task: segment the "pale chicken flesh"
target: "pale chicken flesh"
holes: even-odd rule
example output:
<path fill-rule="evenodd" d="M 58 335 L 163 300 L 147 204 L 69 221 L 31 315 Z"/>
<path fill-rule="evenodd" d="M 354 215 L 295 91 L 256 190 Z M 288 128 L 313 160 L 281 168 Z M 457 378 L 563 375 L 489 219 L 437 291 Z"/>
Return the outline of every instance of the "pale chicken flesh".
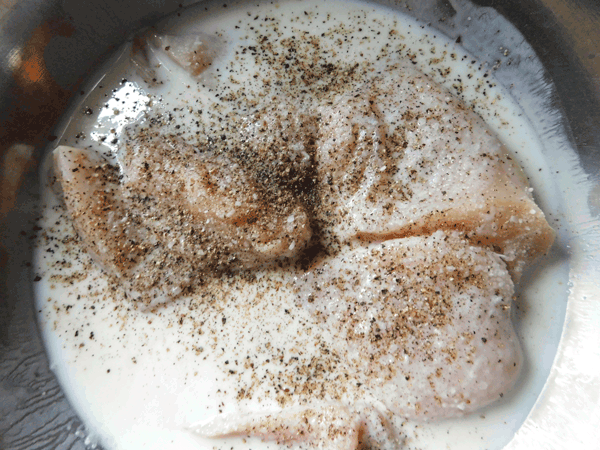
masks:
<path fill-rule="evenodd" d="M 284 443 L 294 442 L 331 450 L 363 448 L 361 441 L 368 441 L 371 449 L 399 448 L 399 439 L 385 418 L 389 414 L 421 422 L 459 416 L 472 412 L 500 398 L 517 382 L 523 363 L 521 347 L 510 318 L 514 286 L 505 264 L 500 257 L 488 249 L 473 245 L 462 233 L 438 231 L 432 235 L 390 240 L 357 248 L 320 261 L 296 281 L 296 304 L 310 312 L 323 329 L 332 334 L 332 350 L 344 360 L 343 373 L 357 388 L 348 388 L 339 403 L 290 408 L 271 413 L 249 412 L 219 416 L 210 422 L 193 426 L 191 430 L 203 436 L 218 437 L 249 435 Z M 368 399 L 379 406 L 378 410 L 360 404 Z M 376 413 L 377 421 L 366 421 L 368 411 Z"/>
<path fill-rule="evenodd" d="M 340 403 L 326 403 L 303 407 L 289 408 L 284 410 L 265 413 L 249 412 L 234 414 L 224 414 L 208 422 L 195 424 L 189 427 L 190 431 L 204 437 L 217 438 L 240 436 L 255 436 L 267 441 L 273 441 L 283 445 L 305 445 L 323 450 L 349 450 L 362 449 L 395 450 L 403 446 L 403 439 L 399 437 L 385 416 L 375 407 L 359 403 L 349 407 Z"/>
<path fill-rule="evenodd" d="M 232 416 L 221 416 L 210 422 L 189 427 L 191 431 L 200 435 L 212 438 L 234 436 L 257 436 L 265 440 L 275 441 L 279 444 L 286 444 L 302 442 L 308 442 L 313 444 L 318 448 L 329 450 L 347 450 L 357 448 L 358 443 L 360 423 L 357 416 L 351 413 L 346 407 L 339 405 L 322 405 L 318 408 L 292 409 L 271 413 L 256 413 L 236 414 Z"/>
<path fill-rule="evenodd" d="M 141 141 L 133 145 L 123 159 L 123 174 L 96 152 L 61 146 L 54 152 L 55 172 L 61 185 L 66 205 L 84 245 L 94 260 L 112 275 L 118 277 L 130 296 L 146 305 L 155 305 L 178 297 L 208 274 L 232 268 L 252 269 L 279 259 L 292 257 L 306 245 L 312 234 L 304 208 L 288 195 L 282 194 L 276 199 L 270 199 L 248 173 L 224 155 L 201 153 L 183 142 L 162 140 L 157 142 Z"/>
<path fill-rule="evenodd" d="M 429 420 L 461 415 L 479 408 L 497 399 L 511 388 L 520 373 L 522 362 L 520 345 L 510 319 L 510 309 L 514 288 L 505 264 L 499 256 L 487 249 L 475 246 L 460 233 L 437 231 L 431 236 L 389 240 L 341 253 L 316 265 L 307 273 L 299 284 L 299 303 L 313 314 L 336 337 L 335 341 L 362 379 L 365 392 L 370 392 L 393 413 L 416 420 Z"/>
<path fill-rule="evenodd" d="M 522 169 L 511 159 L 505 147 L 477 115 L 430 78 L 410 67 L 399 65 L 385 74 L 338 97 L 331 104 L 319 108 L 321 123 L 317 151 L 320 199 L 325 207 L 320 210 L 331 245 L 357 240 L 375 240 L 429 234 L 439 229 L 464 231 L 474 243 L 491 247 L 503 255 L 513 275 L 519 277 L 526 263 L 540 254 L 545 254 L 553 242 L 554 234 L 540 209 L 534 202 Z"/>

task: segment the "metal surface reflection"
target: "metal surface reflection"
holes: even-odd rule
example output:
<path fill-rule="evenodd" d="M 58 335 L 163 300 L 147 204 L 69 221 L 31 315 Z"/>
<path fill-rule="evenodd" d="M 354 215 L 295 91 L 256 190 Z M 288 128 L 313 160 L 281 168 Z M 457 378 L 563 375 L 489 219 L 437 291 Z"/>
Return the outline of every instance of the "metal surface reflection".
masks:
<path fill-rule="evenodd" d="M 1 2 L 0 12 L 0 337 L 0 448 L 23 449 L 84 449 L 86 444 L 80 423 L 66 401 L 48 366 L 38 334 L 32 309 L 31 276 L 28 267 L 37 211 L 37 166 L 44 147 L 53 140 L 52 129 L 73 97 L 79 95 L 79 85 L 106 56 L 134 31 L 195 1 L 147 0 L 127 4 L 114 0 L 92 1 L 56 1 L 25 0 Z M 575 323 L 581 322 L 584 335 L 571 327 L 565 333 L 557 367 L 551 377 L 555 382 L 576 383 L 582 372 L 581 387 L 572 396 L 591 397 L 565 413 L 564 421 L 575 420 L 581 425 L 576 431 L 584 436 L 590 431 L 591 416 L 599 414 L 597 398 L 598 377 L 593 375 L 600 356 L 582 337 L 595 338 L 600 317 L 600 308 L 592 301 L 600 299 L 600 288 L 595 281 L 600 268 L 600 110 L 600 5 L 594 0 L 475 0 L 476 7 L 466 0 L 412 0 L 391 2 L 382 0 L 431 25 L 463 45 L 494 71 L 496 78 L 524 102 L 535 100 L 530 91 L 541 86 L 526 85 L 528 79 L 538 78 L 553 83 L 553 90 L 533 93 L 546 98 L 548 107 L 557 110 L 555 123 L 539 123 L 551 139 L 564 134 L 569 136 L 577 154 L 570 155 L 567 142 L 548 156 L 567 168 L 556 176 L 562 186 L 573 186 L 562 191 L 573 215 L 573 231 L 565 241 L 573 255 L 571 299 L 568 313 Z M 532 421 L 543 412 L 560 410 L 558 393 L 550 387 L 545 400 L 532 415 Z M 529 445 L 536 436 L 534 424 L 527 422 L 512 446 Z M 486 16 L 489 30 L 477 29 L 474 12 Z M 541 73 L 536 58 L 521 58 L 532 48 L 546 70 Z M 511 46 L 498 46 L 497 33 L 512 39 Z M 521 48 L 522 54 L 506 55 L 508 48 Z M 582 353 L 577 357 L 568 352 L 577 345 Z M 517 29 L 508 29 L 502 16 L 509 20 Z M 579 370 L 583 358 L 591 362 Z M 514 77 L 522 73 L 521 85 Z M 544 425 L 550 429 L 557 424 L 549 422 Z M 495 61 L 506 61 L 497 67 Z"/>

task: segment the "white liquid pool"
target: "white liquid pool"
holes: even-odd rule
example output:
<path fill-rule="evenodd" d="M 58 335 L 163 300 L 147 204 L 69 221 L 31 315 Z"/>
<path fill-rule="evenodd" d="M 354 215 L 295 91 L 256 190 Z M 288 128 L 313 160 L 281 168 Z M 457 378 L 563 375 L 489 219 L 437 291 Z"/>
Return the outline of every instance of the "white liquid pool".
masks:
<path fill-rule="evenodd" d="M 35 284 L 39 317 L 51 364 L 72 404 L 88 426 L 92 436 L 108 449 L 276 448 L 276 444 L 250 439 L 207 440 L 191 434 L 185 427 L 237 408 L 240 387 L 223 373 L 241 371 L 243 353 L 268 359 L 268 346 L 276 346 L 284 355 L 300 348 L 315 349 L 328 336 L 316 335 L 299 337 L 298 325 L 312 320 L 299 309 L 293 320 L 280 313 L 293 307 L 285 291 L 262 293 L 241 281 L 225 294 L 231 299 L 229 309 L 199 308 L 192 299 L 175 302 L 156 313 L 133 310 L 109 286 L 103 275 L 73 240 L 74 232 L 52 189 L 45 189 L 42 225 L 46 233 L 36 252 L 36 268 L 42 280 Z M 512 99 L 461 47 L 398 12 L 363 2 L 286 2 L 203 7 L 187 11 L 165 25 L 189 33 L 196 31 L 218 37 L 222 50 L 212 66 L 197 81 L 158 51 L 151 55 L 159 84 L 148 84 L 130 62 L 130 48 L 125 48 L 92 85 L 66 125 L 59 144 L 95 149 L 111 158 L 122 148 L 126 130 L 157 115 L 173 114 L 173 121 L 164 124 L 165 132 L 181 133 L 190 143 L 210 120 L 205 108 L 214 101 L 214 91 L 227 75 L 228 66 L 242 59 L 250 71 L 253 60 L 235 52 L 255 44 L 256 37 L 276 29 L 286 37 L 306 32 L 321 37 L 324 49 L 335 50 L 340 61 L 368 62 L 384 51 L 413 59 L 416 67 L 464 98 L 498 135 L 527 174 L 537 200 L 552 226 L 560 210 L 553 182 L 536 133 Z M 428 424 L 396 423 L 407 449 L 499 449 L 505 446 L 528 415 L 549 373 L 561 333 L 566 305 L 568 266 L 553 252 L 525 274 L 517 293 L 515 323 L 525 354 L 526 366 L 516 387 L 499 401 L 470 416 Z M 250 410 L 277 406 L 267 393 L 273 386 L 267 381 L 257 389 L 257 395 L 243 404 Z M 253 298 L 270 298 L 252 320 L 235 312 Z M 222 322 L 220 334 L 202 331 L 206 321 Z M 235 81 L 253 86 L 253 80 L 239 75 Z"/>

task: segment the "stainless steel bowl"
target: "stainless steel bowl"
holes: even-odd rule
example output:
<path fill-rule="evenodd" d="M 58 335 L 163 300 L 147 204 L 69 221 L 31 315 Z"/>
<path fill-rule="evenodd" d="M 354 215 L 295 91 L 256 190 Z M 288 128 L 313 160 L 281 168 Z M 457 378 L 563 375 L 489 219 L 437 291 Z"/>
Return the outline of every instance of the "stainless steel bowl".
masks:
<path fill-rule="evenodd" d="M 570 262 L 568 305 L 562 336 L 545 386 L 531 412 L 507 448 L 597 448 L 596 429 L 600 422 L 600 171 L 600 4 L 593 0 L 443 0 L 379 1 L 403 10 L 453 38 L 493 71 L 497 80 L 510 89 L 547 146 L 545 156 L 555 178 L 563 208 L 557 246 Z M 110 0 L 4 0 L 0 5 L 0 284 L 0 449 L 81 449 L 86 447 L 84 428 L 64 397 L 48 365 L 36 325 L 31 286 L 35 280 L 29 268 L 38 204 L 38 164 L 43 150 L 55 139 L 52 129 L 70 102 L 79 95 L 81 82 L 126 38 L 136 30 L 197 1 L 163 0 L 137 0 L 133 2 Z"/>

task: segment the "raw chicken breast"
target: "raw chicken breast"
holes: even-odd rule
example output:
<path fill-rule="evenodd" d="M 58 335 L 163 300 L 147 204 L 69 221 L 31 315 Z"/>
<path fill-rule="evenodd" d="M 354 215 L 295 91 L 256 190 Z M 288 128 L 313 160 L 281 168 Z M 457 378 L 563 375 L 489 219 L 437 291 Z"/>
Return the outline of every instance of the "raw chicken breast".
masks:
<path fill-rule="evenodd" d="M 383 414 L 372 406 L 359 403 L 349 407 L 339 403 L 327 403 L 303 407 L 289 408 L 273 412 L 250 412 L 226 414 L 217 417 L 209 422 L 192 425 L 189 430 L 201 436 L 215 438 L 238 436 L 249 436 L 258 437 L 265 441 L 275 441 L 280 444 L 328 450 L 351 450 L 368 448 L 374 450 L 396 450 L 402 446 L 403 442 Z"/>
<path fill-rule="evenodd" d="M 252 268 L 274 259 L 291 257 L 304 247 L 311 237 L 307 214 L 301 204 L 286 190 L 268 191 L 257 183 L 247 169 L 224 153 L 204 152 L 180 141 L 172 141 L 164 137 L 148 138 L 141 136 L 127 148 L 121 158 L 124 173 L 123 184 L 133 202 L 141 203 L 150 201 L 152 207 L 146 207 L 148 214 L 160 214 L 160 210 L 179 205 L 181 210 L 186 216 L 181 225 L 192 224 L 196 232 L 207 233 L 217 242 L 225 240 L 234 246 L 230 251 L 231 257 L 240 262 L 246 268 Z M 166 238 L 169 246 L 183 253 L 189 251 L 190 238 L 173 235 L 172 239 Z"/>
<path fill-rule="evenodd" d="M 311 234 L 307 216 L 301 205 L 283 192 L 277 199 L 269 198 L 245 171 L 224 155 L 202 153 L 184 143 L 164 139 L 157 142 L 141 141 L 133 144 L 122 157 L 123 175 L 94 152 L 66 147 L 58 147 L 54 155 L 56 173 L 64 194 L 65 203 L 84 245 L 95 261 L 111 274 L 120 278 L 131 296 L 152 305 L 177 297 L 211 272 L 232 268 L 250 269 L 283 258 L 291 257 L 307 243 Z"/>
<path fill-rule="evenodd" d="M 114 275 L 132 276 L 133 270 L 151 250 L 155 243 L 147 229 L 131 225 L 131 218 L 120 187 L 118 170 L 111 165 L 98 153 L 60 145 L 54 152 L 54 172 L 62 188 L 63 198 L 73 222 L 74 227 L 87 251 L 104 270 Z"/>
<path fill-rule="evenodd" d="M 522 352 L 510 319 L 510 307 L 513 295 L 513 283 L 504 263 L 495 253 L 474 245 L 457 232 L 439 231 L 428 237 L 413 237 L 372 244 L 342 253 L 317 265 L 299 281 L 299 305 L 308 308 L 324 327 L 334 333 L 339 349 L 351 363 L 362 386 L 363 395 L 375 397 L 394 413 L 413 420 L 429 420 L 458 416 L 478 409 L 496 400 L 509 390 L 516 381 L 522 366 Z"/>
<path fill-rule="evenodd" d="M 252 412 L 221 416 L 206 424 L 199 424 L 192 426 L 190 430 L 199 435 L 212 438 L 234 436 L 255 436 L 265 440 L 275 441 L 279 444 L 302 443 L 310 443 L 316 448 L 327 450 L 352 450 L 357 448 L 359 435 L 360 422 L 358 416 L 350 412 L 346 407 L 339 405 L 322 405 L 321 407 L 297 409 L 291 408 L 282 411 L 270 413 L 260 413 Z"/>
<path fill-rule="evenodd" d="M 368 448 L 381 450 L 402 448 L 402 442 L 387 418 L 393 415 L 417 421 L 427 421 L 460 416 L 485 406 L 506 394 L 518 379 L 523 363 L 521 348 L 510 319 L 510 307 L 514 293 L 512 280 L 503 261 L 492 251 L 472 244 L 462 233 L 438 231 L 427 237 L 412 237 L 371 244 L 325 258 L 296 280 L 295 301 L 297 307 L 308 310 L 314 319 L 313 333 L 320 329 L 330 334 L 328 351 L 337 354 L 339 366 L 329 382 L 332 399 L 322 404 L 310 399 L 307 406 L 289 406 L 279 411 L 241 411 L 218 416 L 206 423 L 193 424 L 190 430 L 204 437 L 251 436 L 299 448 L 345 449 Z M 268 275 L 259 282 L 269 286 Z M 290 372 L 298 375 L 296 366 Z"/>
<path fill-rule="evenodd" d="M 184 34 L 177 35 L 171 34 L 157 34 L 153 33 L 147 36 L 148 41 L 156 48 L 164 52 L 174 61 L 183 68 L 194 76 L 199 75 L 212 65 L 213 60 L 223 51 L 224 42 L 216 36 L 200 32 L 191 32 Z"/>
<path fill-rule="evenodd" d="M 135 36 L 132 41 L 131 54 L 131 60 L 137 72 L 148 85 L 154 85 L 158 82 L 156 67 L 160 65 L 160 61 L 166 56 L 194 77 L 198 77 L 212 65 L 214 60 L 224 51 L 225 43 L 222 38 L 197 31 L 183 34 L 170 34 L 158 33 L 151 29 L 145 33 Z"/>
<path fill-rule="evenodd" d="M 302 183 L 305 178 L 312 175 L 311 171 L 313 162 L 314 148 L 317 132 L 317 122 L 310 109 L 303 105 L 301 101 L 274 96 L 272 102 L 240 120 L 240 147 L 238 152 L 243 159 L 248 161 L 248 165 L 256 167 L 262 177 L 278 178 L 280 183 L 293 186 L 298 183 Z"/>
<path fill-rule="evenodd" d="M 368 241 L 427 234 L 439 229 L 464 231 L 474 243 L 492 247 L 503 255 L 513 274 L 518 278 L 526 262 L 538 255 L 546 253 L 553 241 L 554 235 L 542 212 L 534 202 L 522 170 L 512 161 L 505 148 L 479 117 L 448 92 L 421 73 L 410 67 L 400 66 L 340 97 L 332 105 L 320 107 L 321 122 L 320 135 L 316 146 L 319 180 L 319 195 L 323 205 L 321 218 L 329 232 L 328 242 L 341 243 L 359 239 Z"/>

